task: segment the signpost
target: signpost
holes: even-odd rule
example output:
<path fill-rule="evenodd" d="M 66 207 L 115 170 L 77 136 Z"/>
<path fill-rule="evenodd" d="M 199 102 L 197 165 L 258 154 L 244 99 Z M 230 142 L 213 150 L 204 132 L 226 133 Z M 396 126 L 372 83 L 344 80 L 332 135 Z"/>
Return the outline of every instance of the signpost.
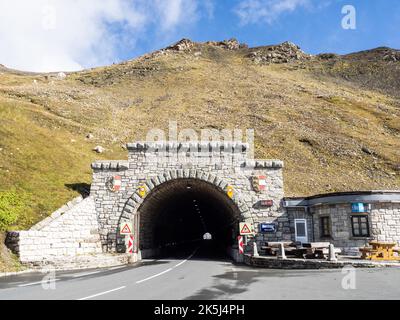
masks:
<path fill-rule="evenodd" d="M 243 254 L 244 252 L 243 242 L 243 238 L 242 236 L 238 236 L 238 242 L 239 254 Z"/>
<path fill-rule="evenodd" d="M 129 254 L 133 254 L 134 250 L 134 246 L 133 245 L 134 241 L 134 237 L 133 235 L 129 235 L 128 237 L 127 235 L 128 242 L 127 247 L 127 251 Z"/>
<path fill-rule="evenodd" d="M 276 232 L 276 225 L 273 223 L 260 223 L 260 231 L 264 233 L 271 233 Z"/>
<path fill-rule="evenodd" d="M 134 249 L 134 240 L 132 224 L 131 222 L 125 222 L 120 224 L 120 233 L 121 235 L 125 235 L 125 243 L 127 250 L 125 251 L 133 255 Z"/>
<path fill-rule="evenodd" d="M 126 223 L 121 223 L 120 228 L 120 234 L 123 235 L 130 235 L 134 232 L 131 231 L 133 230 L 132 227 L 132 223 L 130 222 L 124 222 Z"/>
<path fill-rule="evenodd" d="M 362 213 L 369 212 L 369 204 L 359 203 L 351 203 L 352 213 Z"/>
<path fill-rule="evenodd" d="M 239 226 L 239 231 L 240 235 L 252 235 L 254 234 L 254 230 L 252 225 L 249 223 L 240 223 Z"/>
<path fill-rule="evenodd" d="M 261 200 L 260 202 L 260 206 L 263 207 L 272 207 L 274 204 L 273 200 Z"/>

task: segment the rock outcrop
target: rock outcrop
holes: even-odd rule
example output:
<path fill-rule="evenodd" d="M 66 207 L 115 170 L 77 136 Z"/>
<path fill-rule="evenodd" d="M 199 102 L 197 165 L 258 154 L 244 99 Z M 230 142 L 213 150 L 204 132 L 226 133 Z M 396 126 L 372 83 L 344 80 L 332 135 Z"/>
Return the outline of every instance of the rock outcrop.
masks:
<path fill-rule="evenodd" d="M 194 48 L 198 48 L 203 45 L 214 46 L 212 47 L 217 47 L 229 50 L 238 50 L 242 48 L 247 48 L 249 47 L 245 44 L 241 44 L 238 40 L 233 38 L 228 40 L 218 41 L 209 41 L 204 43 L 200 43 L 194 42 L 189 39 L 183 38 L 185 39 L 182 39 L 176 43 L 166 48 L 165 50 L 168 51 L 191 52 Z"/>
<path fill-rule="evenodd" d="M 261 64 L 269 64 L 274 63 L 278 64 L 292 62 L 292 61 L 307 60 L 311 58 L 311 56 L 303 52 L 300 47 L 290 42 L 285 42 L 280 45 L 260 48 L 257 49 L 247 56 L 256 63 Z"/>

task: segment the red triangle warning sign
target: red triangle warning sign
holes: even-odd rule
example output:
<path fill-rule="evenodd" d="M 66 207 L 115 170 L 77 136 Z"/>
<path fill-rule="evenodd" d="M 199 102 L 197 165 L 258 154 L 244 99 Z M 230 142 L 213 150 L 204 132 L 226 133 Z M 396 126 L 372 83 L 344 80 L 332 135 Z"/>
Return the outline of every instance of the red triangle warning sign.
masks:
<path fill-rule="evenodd" d="M 121 229 L 120 233 L 123 234 L 129 234 L 133 233 L 131 231 L 131 229 L 128 223 L 126 223 Z"/>
<path fill-rule="evenodd" d="M 245 235 L 252 234 L 252 232 L 248 225 L 245 222 L 242 226 L 241 224 L 240 233 L 241 235 Z"/>

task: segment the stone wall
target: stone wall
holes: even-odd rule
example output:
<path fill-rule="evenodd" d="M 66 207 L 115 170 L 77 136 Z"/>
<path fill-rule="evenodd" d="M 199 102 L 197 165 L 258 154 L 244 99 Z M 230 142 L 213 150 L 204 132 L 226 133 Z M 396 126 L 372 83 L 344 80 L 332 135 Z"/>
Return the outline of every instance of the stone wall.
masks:
<path fill-rule="evenodd" d="M 281 202 L 284 193 L 282 172 L 283 162 L 276 160 L 256 160 L 248 159 L 247 148 L 245 144 L 235 143 L 229 144 L 204 142 L 181 144 L 190 151 L 175 156 L 165 151 L 172 147 L 172 143 L 137 143 L 128 145 L 129 154 L 128 161 L 100 161 L 91 165 L 94 171 L 91 195 L 94 199 L 99 222 L 100 234 L 104 252 L 115 252 L 117 247 L 119 222 L 132 220 L 143 200 L 137 193 L 139 186 L 144 185 L 148 192 L 167 181 L 175 179 L 188 178 L 197 179 L 214 184 L 222 192 L 226 192 L 225 188 L 229 185 L 233 187 L 235 194 L 233 200 L 241 211 L 243 220 L 250 219 L 258 229 L 258 222 L 273 222 L 277 224 L 278 229 L 276 234 L 262 236 L 262 240 L 266 238 L 276 240 L 280 238 L 290 239 L 290 226 Z M 267 189 L 261 193 L 253 190 L 251 179 L 252 175 L 265 175 L 267 179 Z M 106 183 L 114 176 L 120 176 L 122 184 L 119 191 L 113 192 L 106 188 Z M 273 200 L 273 206 L 269 208 L 262 208 L 258 206 L 259 202 L 268 199 Z"/>
<path fill-rule="evenodd" d="M 372 230 L 372 234 L 373 238 L 379 241 L 392 242 L 397 242 L 400 247 L 400 203 L 392 203 L 373 203 L 371 209 L 370 218 Z"/>
<path fill-rule="evenodd" d="M 381 203 L 371 203 L 371 212 L 364 214 L 368 216 L 370 235 L 369 237 L 354 237 L 352 233 L 351 216 L 361 214 L 352 213 L 351 208 L 351 203 L 347 203 L 318 205 L 311 208 L 314 218 L 314 233 L 316 241 L 330 241 L 337 247 L 341 248 L 345 254 L 353 254 L 358 253 L 358 248 L 367 245 L 370 241 L 375 240 L 381 241 L 396 242 L 400 245 L 400 203 L 389 203 L 391 202 Z M 331 237 L 327 238 L 321 237 L 321 231 L 320 218 L 324 216 L 329 216 L 331 223 Z"/>
<path fill-rule="evenodd" d="M 82 200 L 61 215 L 54 219 L 48 220 L 46 224 L 41 223 L 40 230 L 30 230 L 26 231 L 10 232 L 7 237 L 6 243 L 14 252 L 18 254 L 22 263 L 35 264 L 40 265 L 60 260 L 65 262 L 69 259 L 79 256 L 102 253 L 98 228 L 97 217 L 93 198 L 89 197 Z"/>

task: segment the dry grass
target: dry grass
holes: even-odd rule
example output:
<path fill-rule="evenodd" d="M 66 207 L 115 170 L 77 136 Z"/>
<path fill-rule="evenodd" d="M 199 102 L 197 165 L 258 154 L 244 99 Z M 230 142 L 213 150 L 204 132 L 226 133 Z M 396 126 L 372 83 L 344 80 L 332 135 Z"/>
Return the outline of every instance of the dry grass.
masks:
<path fill-rule="evenodd" d="M 77 193 L 66 184 L 90 183 L 91 177 L 90 163 L 96 158 L 125 159 L 127 154 L 120 146 L 127 142 L 145 139 L 147 131 L 152 128 L 167 129 L 170 120 L 178 121 L 179 128 L 254 128 L 256 132 L 256 156 L 260 158 L 278 158 L 285 161 L 286 195 L 307 195 L 323 192 L 368 189 L 400 189 L 400 110 L 395 97 L 383 92 L 363 87 L 356 81 L 347 81 L 335 74 L 337 68 L 348 70 L 348 65 L 330 67 L 330 62 L 313 61 L 279 65 L 256 65 L 247 58 L 245 50 L 232 51 L 206 46 L 196 48 L 202 51 L 202 56 L 180 52 L 158 55 L 108 67 L 69 74 L 66 80 L 45 79 L 43 75 L 16 75 L 4 72 L 0 76 L 0 189 L 7 189 L 13 186 L 25 191 L 30 197 L 25 217 L 14 228 L 26 227 L 47 215 Z M 100 156 L 90 150 L 99 144 L 108 149 Z M 85 137 L 90 131 L 95 139 L 88 141 Z"/>
<path fill-rule="evenodd" d="M 13 254 L 3 245 L 5 238 L 4 234 L 0 232 L 0 273 L 7 272 L 12 272 L 19 271 L 23 268 L 22 267 L 19 262 L 17 257 Z"/>

